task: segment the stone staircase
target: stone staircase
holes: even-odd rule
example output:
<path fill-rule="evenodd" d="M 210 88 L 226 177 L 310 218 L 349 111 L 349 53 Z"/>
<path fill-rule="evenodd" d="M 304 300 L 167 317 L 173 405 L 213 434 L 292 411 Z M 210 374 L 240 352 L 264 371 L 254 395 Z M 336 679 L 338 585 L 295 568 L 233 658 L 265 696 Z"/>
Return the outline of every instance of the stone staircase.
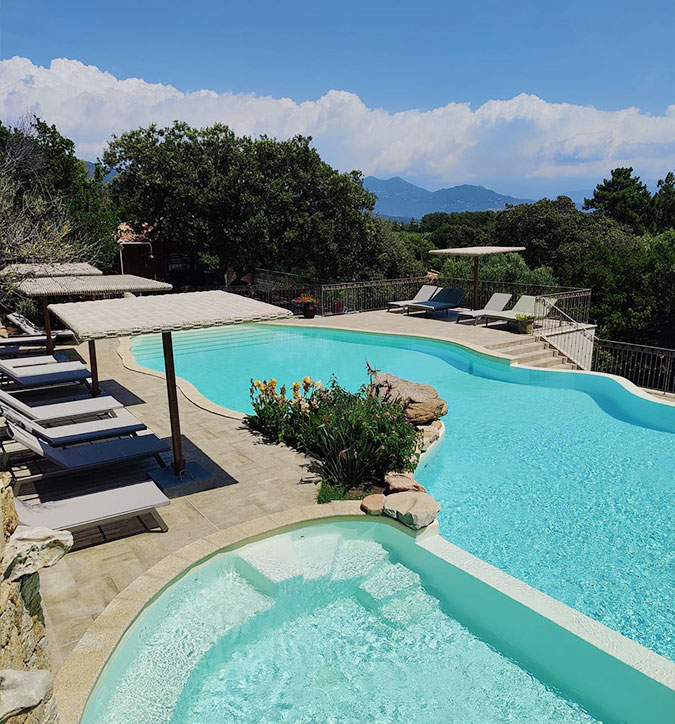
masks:
<path fill-rule="evenodd" d="M 541 368 L 554 369 L 578 369 L 577 365 L 572 362 L 560 352 L 543 341 L 535 339 L 528 335 L 521 335 L 517 338 L 514 334 L 514 339 L 486 347 L 501 355 L 507 355 L 514 358 L 518 364 Z"/>

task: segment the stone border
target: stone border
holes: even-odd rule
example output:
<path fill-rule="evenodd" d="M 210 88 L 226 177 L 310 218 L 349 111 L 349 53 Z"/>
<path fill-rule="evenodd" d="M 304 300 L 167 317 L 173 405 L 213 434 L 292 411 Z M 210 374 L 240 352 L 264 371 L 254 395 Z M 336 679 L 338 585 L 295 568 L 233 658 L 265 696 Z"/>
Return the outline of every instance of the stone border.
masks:
<path fill-rule="evenodd" d="M 79 724 L 89 697 L 104 667 L 127 630 L 151 603 L 179 577 L 216 555 L 269 536 L 285 532 L 302 524 L 317 522 L 333 522 L 367 517 L 359 507 L 361 501 L 334 501 L 330 504 L 305 506 L 262 517 L 212 533 L 177 550 L 149 569 L 115 597 L 86 631 L 55 677 L 54 687 L 61 724 Z M 675 663 L 502 571 L 454 545 L 439 535 L 437 520 L 425 529 L 414 531 L 385 516 L 367 516 L 374 522 L 391 525 L 418 541 L 426 550 L 604 652 L 675 691 Z"/>

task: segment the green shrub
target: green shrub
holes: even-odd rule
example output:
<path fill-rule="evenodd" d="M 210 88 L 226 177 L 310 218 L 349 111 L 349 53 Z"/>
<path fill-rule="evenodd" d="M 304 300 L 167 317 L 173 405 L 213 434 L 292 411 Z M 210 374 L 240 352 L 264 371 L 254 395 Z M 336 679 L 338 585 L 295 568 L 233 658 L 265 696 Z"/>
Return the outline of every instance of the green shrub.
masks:
<path fill-rule="evenodd" d="M 334 377 L 325 389 L 321 384 L 305 376 L 302 382 L 293 383 L 290 399 L 284 387 L 277 391 L 277 380 L 251 382 L 251 395 L 254 414 L 247 416 L 247 424 L 269 439 L 284 443 L 316 459 L 323 483 L 321 497 L 335 494 L 331 487 L 341 491 L 342 495 L 348 490 L 382 482 L 388 471 L 413 471 L 417 463 L 420 433 L 407 419 L 405 409 L 401 403 L 387 396 L 375 398 L 365 385 L 353 393 L 340 386 Z"/>

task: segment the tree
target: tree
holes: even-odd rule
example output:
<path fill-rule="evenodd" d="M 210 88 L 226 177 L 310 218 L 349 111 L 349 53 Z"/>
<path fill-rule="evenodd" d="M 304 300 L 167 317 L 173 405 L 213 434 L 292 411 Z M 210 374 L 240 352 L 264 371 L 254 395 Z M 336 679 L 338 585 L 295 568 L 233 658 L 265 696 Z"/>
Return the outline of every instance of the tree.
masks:
<path fill-rule="evenodd" d="M 58 215 L 65 212 L 68 220 L 68 242 L 85 244 L 90 250 L 97 246 L 97 263 L 108 267 L 114 255 L 114 234 L 119 222 L 119 216 L 106 191 L 103 181 L 102 167 L 97 166 L 94 175 L 89 179 L 85 163 L 76 157 L 74 143 L 60 134 L 54 125 L 50 126 L 34 115 L 23 120 L 13 128 L 0 123 L 0 174 L 6 179 L 10 179 L 13 190 L 11 195 L 17 205 L 22 205 L 24 196 L 33 200 L 27 206 L 34 206 L 35 198 L 43 198 L 47 207 L 59 207 Z"/>
<path fill-rule="evenodd" d="M 627 225 L 637 234 L 641 234 L 653 227 L 652 208 L 652 198 L 645 184 L 641 182 L 639 177 L 632 175 L 633 167 L 621 167 L 611 171 L 611 179 L 604 179 L 602 183 L 597 185 L 591 199 L 585 198 L 583 206 L 584 210 L 596 210 L 608 216 L 618 222 Z"/>
<path fill-rule="evenodd" d="M 109 260 L 112 247 L 112 228 L 115 224 L 115 217 L 103 190 L 87 179 L 83 164 L 75 157 L 72 143 L 60 136 L 56 130 L 34 118 L 16 127 L 0 126 L 0 257 L 3 266 L 15 263 L 89 262 L 100 265 Z M 16 286 L 20 276 L 7 274 L 0 277 L 0 303 L 6 306 L 20 302 Z"/>
<path fill-rule="evenodd" d="M 668 172 L 664 179 L 658 181 L 658 189 L 653 198 L 656 230 L 660 232 L 675 228 L 675 174 L 672 172 Z"/>
<path fill-rule="evenodd" d="M 308 138 L 299 136 L 281 142 L 264 136 L 257 139 L 238 137 L 223 124 L 197 129 L 176 121 L 172 126 L 140 128 L 113 139 L 104 154 L 104 162 L 119 173 L 110 183 L 112 193 L 132 225 L 148 224 L 150 238 L 169 252 L 187 254 L 197 266 L 207 257 L 222 274 L 229 265 L 242 274 L 263 263 L 319 279 L 341 280 L 362 279 L 377 272 L 364 252 L 374 240 L 368 236 L 380 227 L 369 222 L 376 197 L 364 189 L 360 172 L 339 173 L 322 160 Z"/>

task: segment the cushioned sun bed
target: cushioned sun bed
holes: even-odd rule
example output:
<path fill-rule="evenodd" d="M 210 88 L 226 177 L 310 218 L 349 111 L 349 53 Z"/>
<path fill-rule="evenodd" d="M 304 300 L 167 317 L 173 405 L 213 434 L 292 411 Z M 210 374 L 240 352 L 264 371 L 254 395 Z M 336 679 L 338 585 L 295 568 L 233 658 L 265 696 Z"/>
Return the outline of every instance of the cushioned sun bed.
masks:
<path fill-rule="evenodd" d="M 164 533 L 169 529 L 156 509 L 170 504 L 170 501 L 150 479 L 142 482 L 42 503 L 27 503 L 15 497 L 15 502 L 20 524 L 30 526 L 42 526 L 52 529 L 74 531 L 142 515 L 147 513 L 152 516 L 157 527 Z"/>

